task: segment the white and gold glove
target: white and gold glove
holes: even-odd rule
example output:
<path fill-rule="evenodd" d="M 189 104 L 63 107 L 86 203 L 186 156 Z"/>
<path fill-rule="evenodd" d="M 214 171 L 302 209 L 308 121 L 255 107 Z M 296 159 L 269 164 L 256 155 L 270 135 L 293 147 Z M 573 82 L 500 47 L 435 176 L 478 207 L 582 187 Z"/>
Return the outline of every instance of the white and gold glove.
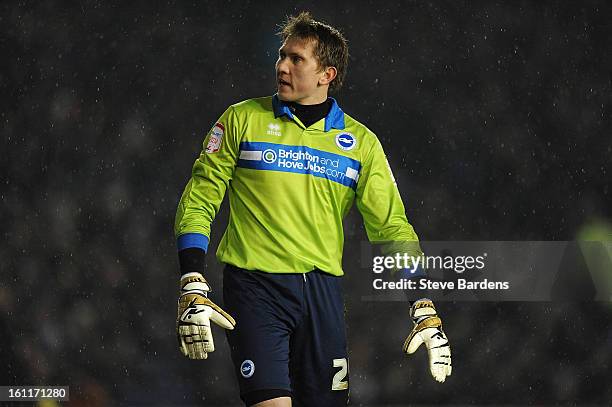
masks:
<path fill-rule="evenodd" d="M 210 321 L 226 329 L 233 329 L 236 323 L 234 319 L 208 298 L 210 287 L 202 275 L 197 272 L 191 272 L 183 275 L 180 281 L 180 296 L 178 300 L 177 332 L 180 351 L 191 359 L 206 359 L 209 353 L 214 351 L 214 343 L 210 325 Z"/>
<path fill-rule="evenodd" d="M 405 341 L 403 347 L 404 352 L 411 354 L 415 352 L 423 342 L 425 344 L 429 357 L 430 371 L 435 380 L 439 382 L 444 382 L 447 376 L 450 376 L 452 371 L 451 352 L 449 342 L 442 328 L 442 323 L 431 300 L 427 299 L 420 299 L 412 305 L 410 313 L 414 323 L 414 327 L 412 331 Z"/>

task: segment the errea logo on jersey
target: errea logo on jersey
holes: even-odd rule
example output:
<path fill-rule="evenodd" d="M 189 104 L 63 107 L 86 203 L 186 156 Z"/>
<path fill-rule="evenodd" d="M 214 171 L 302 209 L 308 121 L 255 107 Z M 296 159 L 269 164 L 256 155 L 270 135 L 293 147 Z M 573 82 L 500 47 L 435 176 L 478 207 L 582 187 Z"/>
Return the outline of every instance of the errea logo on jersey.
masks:
<path fill-rule="evenodd" d="M 349 151 L 355 148 L 357 143 L 356 138 L 350 133 L 348 133 L 344 132 L 346 133 L 339 133 L 336 137 L 336 144 L 341 150 L 345 151 Z"/>
<path fill-rule="evenodd" d="M 271 123 L 268 125 L 268 129 L 266 133 L 269 135 L 280 136 L 282 135 L 280 131 L 280 125 L 278 124 Z"/>

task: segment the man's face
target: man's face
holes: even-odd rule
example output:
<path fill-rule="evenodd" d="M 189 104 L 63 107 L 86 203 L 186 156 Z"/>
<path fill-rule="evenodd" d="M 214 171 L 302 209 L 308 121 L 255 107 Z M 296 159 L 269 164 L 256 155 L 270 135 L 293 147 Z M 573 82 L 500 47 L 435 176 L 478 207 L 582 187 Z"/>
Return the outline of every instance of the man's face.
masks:
<path fill-rule="evenodd" d="M 329 79 L 326 75 L 325 71 L 320 67 L 317 59 L 314 54 L 314 41 L 300 39 L 289 37 L 283 44 L 279 50 L 279 57 L 276 63 L 276 71 L 278 95 L 281 100 L 291 102 L 296 102 L 302 104 L 315 104 L 324 102 L 327 98 Z"/>

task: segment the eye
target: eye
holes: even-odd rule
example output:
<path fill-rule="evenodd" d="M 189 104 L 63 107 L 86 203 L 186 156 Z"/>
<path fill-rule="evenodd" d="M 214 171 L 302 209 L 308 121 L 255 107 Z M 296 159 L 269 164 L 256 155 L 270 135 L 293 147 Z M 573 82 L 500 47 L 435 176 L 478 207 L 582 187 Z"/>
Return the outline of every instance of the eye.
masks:
<path fill-rule="evenodd" d="M 292 58 L 292 62 L 295 63 L 301 62 L 304 59 L 298 56 L 293 56 Z"/>

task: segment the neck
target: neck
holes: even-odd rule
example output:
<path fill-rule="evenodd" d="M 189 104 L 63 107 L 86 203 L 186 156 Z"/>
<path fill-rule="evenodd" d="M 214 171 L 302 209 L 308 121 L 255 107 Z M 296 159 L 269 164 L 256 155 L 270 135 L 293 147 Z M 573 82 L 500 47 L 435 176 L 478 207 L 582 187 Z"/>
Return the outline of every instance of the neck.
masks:
<path fill-rule="evenodd" d="M 326 99 L 324 102 L 316 104 L 308 105 L 304 105 L 297 102 L 289 102 L 287 103 L 290 109 L 295 116 L 297 116 L 304 125 L 304 126 L 309 127 L 313 124 L 326 117 L 331 107 L 332 103 L 332 99 Z"/>
<path fill-rule="evenodd" d="M 314 105 L 323 103 L 328 99 L 328 95 L 326 90 L 319 93 L 307 96 L 301 99 L 292 101 L 301 105 Z"/>
<path fill-rule="evenodd" d="M 307 109 L 313 107 L 318 107 L 322 105 L 327 103 L 329 99 L 327 97 L 326 99 L 319 103 L 313 103 L 309 104 L 301 102 L 296 101 L 292 102 L 285 102 L 289 105 L 292 106 L 296 106 L 303 107 Z"/>

